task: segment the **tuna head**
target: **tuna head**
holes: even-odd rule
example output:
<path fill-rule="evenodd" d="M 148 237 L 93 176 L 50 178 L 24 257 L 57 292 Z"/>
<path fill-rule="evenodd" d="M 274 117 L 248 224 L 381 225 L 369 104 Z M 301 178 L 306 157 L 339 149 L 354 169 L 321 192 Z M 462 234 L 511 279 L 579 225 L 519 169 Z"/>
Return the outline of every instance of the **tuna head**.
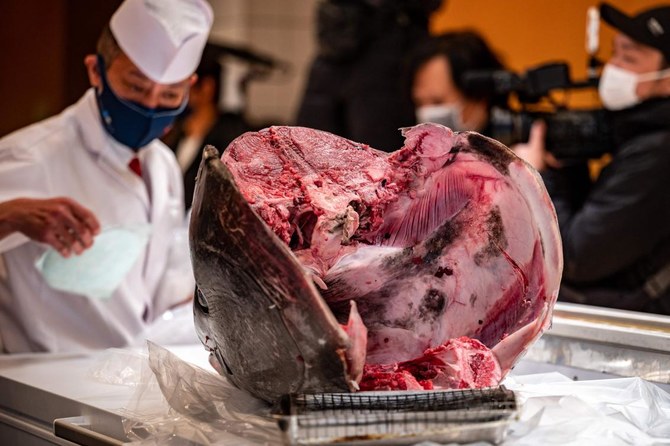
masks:
<path fill-rule="evenodd" d="M 558 290 L 562 265 L 560 239 L 554 210 L 538 174 L 503 145 L 475 133 L 455 133 L 439 125 L 425 124 L 404 130 L 405 146 L 391 155 L 328 133 L 299 127 L 274 127 L 240 136 L 227 149 L 220 161 L 214 148 L 205 149 L 197 184 L 190 230 L 191 251 L 198 288 L 195 313 L 200 339 L 212 353 L 213 363 L 237 385 L 269 401 L 284 393 L 377 389 L 428 389 L 438 387 L 468 387 L 496 385 L 548 325 Z"/>
<path fill-rule="evenodd" d="M 308 275 L 288 248 L 257 215 L 240 192 L 227 168 L 220 160 L 216 149 L 210 146 L 205 149 L 199 173 L 190 226 L 190 244 L 197 287 L 194 311 L 198 336 L 211 353 L 210 362 L 236 385 L 263 399 L 272 400 L 284 394 L 297 392 L 349 390 L 346 353 L 351 347 L 351 340 L 337 322 Z"/>

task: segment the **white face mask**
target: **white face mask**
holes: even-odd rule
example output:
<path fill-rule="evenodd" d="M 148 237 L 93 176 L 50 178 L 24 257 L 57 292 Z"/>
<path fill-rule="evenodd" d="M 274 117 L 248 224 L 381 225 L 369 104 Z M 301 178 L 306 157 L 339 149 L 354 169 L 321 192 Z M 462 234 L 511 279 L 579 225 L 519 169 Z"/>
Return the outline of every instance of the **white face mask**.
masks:
<path fill-rule="evenodd" d="M 636 89 L 639 82 L 659 79 L 670 76 L 670 69 L 641 74 L 637 74 L 614 65 L 610 64 L 606 64 L 602 72 L 598 88 L 600 98 L 605 108 L 609 110 L 620 110 L 632 107 L 642 101 L 636 93 Z"/>
<path fill-rule="evenodd" d="M 458 104 L 440 104 L 438 105 L 430 105 L 418 107 L 416 110 L 417 123 L 423 123 L 430 122 L 440 124 L 450 128 L 454 131 L 465 131 L 467 129 L 463 122 L 461 108 Z"/>

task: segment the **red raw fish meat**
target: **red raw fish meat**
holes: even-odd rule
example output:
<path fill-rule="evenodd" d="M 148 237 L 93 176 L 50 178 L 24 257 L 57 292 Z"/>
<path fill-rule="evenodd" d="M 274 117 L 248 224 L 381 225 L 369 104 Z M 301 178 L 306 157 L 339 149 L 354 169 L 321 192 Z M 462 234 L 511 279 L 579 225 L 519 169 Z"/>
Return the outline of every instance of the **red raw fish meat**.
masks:
<path fill-rule="evenodd" d="M 212 354 L 213 363 L 237 385 L 268 401 L 287 393 L 359 390 L 459 388 L 497 385 L 535 339 L 549 326 L 562 272 L 561 242 L 554 209 L 538 174 L 502 144 L 473 132 L 456 133 L 437 124 L 423 124 L 403 130 L 405 145 L 391 155 L 326 132 L 297 127 L 273 127 L 243 135 L 231 143 L 220 160 L 214 147 L 205 150 L 196 192 L 191 223 L 191 249 L 198 288 L 195 315 L 200 338 Z"/>

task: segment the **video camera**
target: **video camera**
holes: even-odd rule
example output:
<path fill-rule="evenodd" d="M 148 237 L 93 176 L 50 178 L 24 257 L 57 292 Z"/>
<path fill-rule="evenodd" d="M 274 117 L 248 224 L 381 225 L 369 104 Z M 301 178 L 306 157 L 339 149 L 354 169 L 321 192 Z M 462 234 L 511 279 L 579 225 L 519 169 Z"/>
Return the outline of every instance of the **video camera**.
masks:
<path fill-rule="evenodd" d="M 564 63 L 548 63 L 529 70 L 523 76 L 507 71 L 472 71 L 464 73 L 463 82 L 465 90 L 487 93 L 493 97 L 504 99 L 505 104 L 509 103 L 510 96 L 514 94 L 521 105 L 521 111 L 515 111 L 507 107 L 493 107 L 491 114 L 491 136 L 509 146 L 514 144 L 528 141 L 531 126 L 534 121 L 540 119 L 545 121 L 547 125 L 546 148 L 558 159 L 581 159 L 598 158 L 612 149 L 611 134 L 607 112 L 603 109 L 569 110 L 552 102 L 549 93 L 554 90 L 567 90 L 597 87 L 597 78 L 592 78 L 581 83 L 571 82 L 568 65 Z M 544 100 L 552 105 L 553 110 L 547 111 L 531 110 L 532 106 Z"/>

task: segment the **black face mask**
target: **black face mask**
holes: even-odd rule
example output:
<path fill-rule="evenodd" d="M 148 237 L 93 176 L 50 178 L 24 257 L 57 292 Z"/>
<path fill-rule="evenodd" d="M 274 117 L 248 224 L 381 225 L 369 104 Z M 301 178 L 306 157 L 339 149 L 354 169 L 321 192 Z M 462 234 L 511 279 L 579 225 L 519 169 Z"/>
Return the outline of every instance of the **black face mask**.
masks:
<path fill-rule="evenodd" d="M 98 54 L 98 67 L 102 82 L 102 91 L 97 92 L 97 100 L 102 121 L 107 132 L 119 142 L 136 151 L 162 135 L 187 105 L 188 99 L 187 97 L 178 108 L 148 108 L 138 103 L 122 99 L 115 94 L 108 82 L 102 57 Z"/>

